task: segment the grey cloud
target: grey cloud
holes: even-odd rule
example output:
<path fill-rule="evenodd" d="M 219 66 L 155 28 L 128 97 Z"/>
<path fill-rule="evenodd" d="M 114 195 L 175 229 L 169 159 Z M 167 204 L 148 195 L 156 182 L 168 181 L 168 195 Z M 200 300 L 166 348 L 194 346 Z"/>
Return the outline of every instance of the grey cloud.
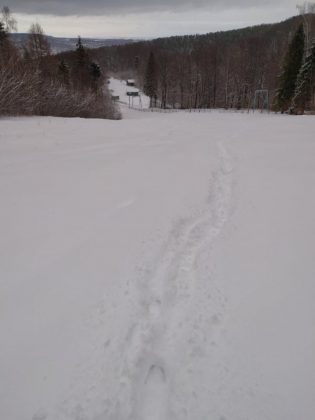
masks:
<path fill-rule="evenodd" d="M 59 16 L 76 15 L 80 16 L 89 15 L 120 14 L 126 14 L 134 12 L 175 11 L 192 10 L 205 7 L 219 9 L 239 8 L 261 6 L 262 4 L 261 0 L 167 0 L 74 0 L 7 0 L 7 4 L 14 13 L 41 14 L 49 14 Z M 276 5 L 287 4 L 288 0 L 279 0 Z M 274 3 L 272 0 L 264 0 L 264 6 Z"/>

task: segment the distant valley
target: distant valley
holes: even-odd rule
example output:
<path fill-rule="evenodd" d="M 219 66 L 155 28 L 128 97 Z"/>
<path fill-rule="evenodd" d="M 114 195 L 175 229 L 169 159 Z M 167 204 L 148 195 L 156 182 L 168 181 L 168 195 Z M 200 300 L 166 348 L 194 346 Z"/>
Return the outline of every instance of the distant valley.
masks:
<path fill-rule="evenodd" d="M 112 39 L 82 38 L 82 42 L 86 48 L 92 48 L 107 47 L 112 46 L 123 45 L 135 42 L 139 40 L 131 39 Z M 57 53 L 73 50 L 76 48 L 77 38 L 64 38 L 60 37 L 46 36 L 51 46 L 52 52 Z M 28 33 L 14 33 L 10 35 L 12 40 L 17 46 L 21 48 L 26 45 L 27 41 Z"/>

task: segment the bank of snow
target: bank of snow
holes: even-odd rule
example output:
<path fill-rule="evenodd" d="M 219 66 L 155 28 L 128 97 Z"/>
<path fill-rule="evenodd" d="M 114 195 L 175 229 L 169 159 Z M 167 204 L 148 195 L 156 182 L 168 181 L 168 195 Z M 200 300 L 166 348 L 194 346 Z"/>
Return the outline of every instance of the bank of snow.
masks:
<path fill-rule="evenodd" d="M 314 119 L 310 117 L 293 118 L 286 116 L 220 113 L 192 114 L 188 113 L 162 114 L 136 112 L 121 121 L 39 118 L 1 120 L 0 155 L 1 234 L 0 239 L 0 310 L 1 352 L 0 418 L 8 420 L 59 420 L 96 419 L 171 420 L 175 419 L 260 420 L 312 420 L 315 409 L 315 343 L 313 298 L 315 290 L 315 210 Z"/>

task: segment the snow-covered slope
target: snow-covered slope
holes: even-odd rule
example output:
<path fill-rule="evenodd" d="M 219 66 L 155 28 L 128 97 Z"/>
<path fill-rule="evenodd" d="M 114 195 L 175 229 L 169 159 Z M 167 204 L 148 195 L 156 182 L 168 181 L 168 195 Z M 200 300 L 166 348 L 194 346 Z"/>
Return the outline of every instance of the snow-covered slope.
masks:
<path fill-rule="evenodd" d="M 315 409 L 315 312 L 313 303 L 315 288 L 315 162 L 315 118 L 217 112 L 164 114 L 129 112 L 126 119 L 118 121 L 42 118 L 1 119 L 0 142 L 0 339 L 0 419 L 9 420 L 313 420 Z"/>
<path fill-rule="evenodd" d="M 129 105 L 129 98 L 130 100 L 130 106 L 136 109 L 145 109 L 149 108 L 150 100 L 139 88 L 131 86 L 127 86 L 126 80 L 121 80 L 111 77 L 109 80 L 109 88 L 113 95 L 119 96 L 119 102 L 122 106 Z M 132 101 L 127 94 L 127 92 L 139 92 L 139 97 L 135 97 Z"/>

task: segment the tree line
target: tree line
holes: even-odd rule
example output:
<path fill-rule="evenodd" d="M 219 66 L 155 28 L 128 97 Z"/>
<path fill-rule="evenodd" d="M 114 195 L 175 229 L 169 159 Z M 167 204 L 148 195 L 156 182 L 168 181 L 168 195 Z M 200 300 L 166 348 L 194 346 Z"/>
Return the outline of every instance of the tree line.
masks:
<path fill-rule="evenodd" d="M 73 59 L 68 62 L 53 54 L 46 36 L 41 26 L 37 23 L 32 25 L 29 31 L 27 42 L 22 49 L 17 48 L 10 40 L 10 32 L 17 29 L 17 24 L 8 7 L 4 7 L 1 12 L 0 19 L 0 115 L 45 115 L 69 117 L 104 118 L 117 118 L 118 114 L 111 101 L 105 82 L 106 75 L 96 61 L 91 58 L 89 51 L 85 49 L 79 36 Z"/>
<path fill-rule="evenodd" d="M 223 108 L 248 109 L 253 106 L 257 92 L 268 92 L 268 106 L 258 98 L 257 107 L 267 107 L 284 112 L 292 108 L 293 96 L 295 97 L 294 109 L 299 108 L 299 112 L 306 109 L 315 109 L 313 88 L 312 61 L 309 56 L 312 49 L 299 44 L 300 52 L 298 74 L 305 59 L 304 73 L 308 70 L 307 83 L 302 80 L 302 72 L 297 81 L 297 74 L 293 75 L 294 92 L 289 101 L 285 99 L 282 103 L 280 93 L 291 43 L 295 41 L 295 34 L 301 26 L 303 19 L 307 19 L 309 40 L 315 35 L 315 14 L 310 14 L 302 16 L 297 16 L 278 24 L 262 25 L 245 29 L 191 36 L 181 36 L 164 38 L 121 46 L 102 48 L 95 51 L 96 56 L 109 70 L 126 78 L 134 77 L 139 85 L 150 98 L 152 106 L 183 108 Z M 309 95 L 305 100 L 305 105 L 301 104 L 301 95 L 298 97 L 295 91 L 296 83 Z"/>
<path fill-rule="evenodd" d="M 106 84 L 107 74 L 111 72 L 123 78 L 135 78 L 138 84 L 150 98 L 150 106 L 166 108 L 222 108 L 249 109 L 254 105 L 261 108 L 268 107 L 282 112 L 301 113 L 315 110 L 314 65 L 315 45 L 311 42 L 315 32 L 315 14 L 309 14 L 292 18 L 278 24 L 263 25 L 237 30 L 213 33 L 203 35 L 170 37 L 93 50 L 86 49 L 79 36 L 75 51 L 53 54 L 46 36 L 40 24 L 33 24 L 30 28 L 27 41 L 21 50 L 10 41 L 10 32 L 16 30 L 16 21 L 8 8 L 3 7 L 0 18 L 0 115 L 52 115 L 69 117 L 74 116 L 102 118 L 118 118 L 119 114 L 112 103 Z M 268 103 L 259 96 L 256 92 L 267 92 Z M 306 25 L 307 34 L 303 31 Z"/>

